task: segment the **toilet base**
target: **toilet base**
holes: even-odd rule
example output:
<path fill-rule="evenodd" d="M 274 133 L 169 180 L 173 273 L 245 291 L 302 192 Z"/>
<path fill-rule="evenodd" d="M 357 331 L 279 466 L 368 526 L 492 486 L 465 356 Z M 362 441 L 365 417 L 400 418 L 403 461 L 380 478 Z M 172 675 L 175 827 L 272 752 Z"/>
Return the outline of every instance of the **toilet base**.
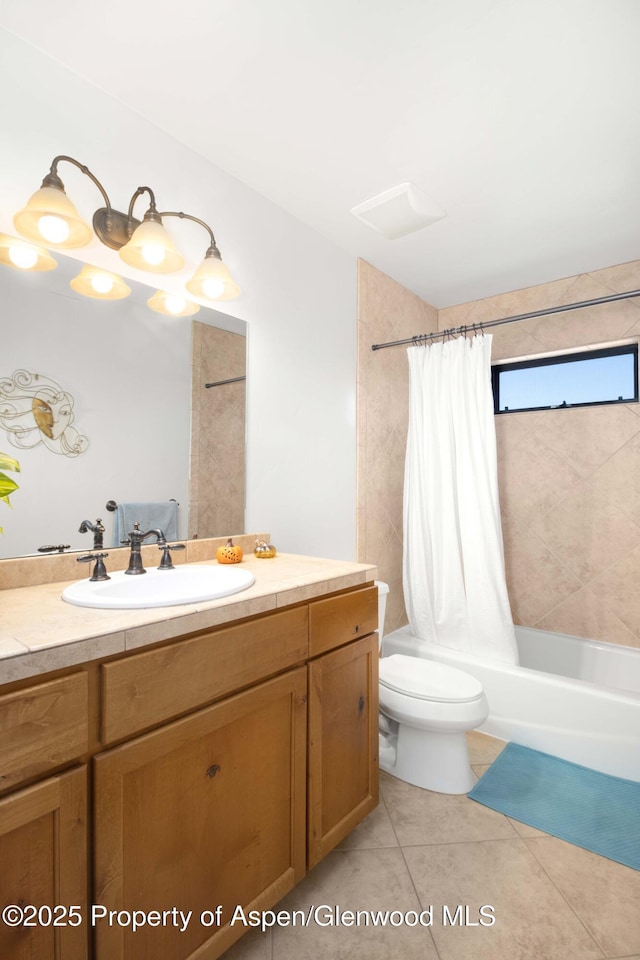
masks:
<path fill-rule="evenodd" d="M 436 733 L 419 729 L 399 723 L 397 737 L 380 736 L 380 768 L 399 779 L 425 789 L 446 794 L 467 794 L 476 782 L 470 765 L 465 732 Z M 394 741 L 395 750 L 389 749 Z"/>

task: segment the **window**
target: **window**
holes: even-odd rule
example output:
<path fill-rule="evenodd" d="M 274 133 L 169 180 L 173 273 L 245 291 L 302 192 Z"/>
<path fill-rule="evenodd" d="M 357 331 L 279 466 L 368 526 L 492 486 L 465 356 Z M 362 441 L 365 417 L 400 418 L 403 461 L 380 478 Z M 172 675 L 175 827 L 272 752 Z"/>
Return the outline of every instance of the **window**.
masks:
<path fill-rule="evenodd" d="M 565 408 L 601 404 L 638 402 L 638 343 L 628 345 L 492 365 L 492 381 L 494 397 L 494 413 L 500 414 L 530 410 Z"/>

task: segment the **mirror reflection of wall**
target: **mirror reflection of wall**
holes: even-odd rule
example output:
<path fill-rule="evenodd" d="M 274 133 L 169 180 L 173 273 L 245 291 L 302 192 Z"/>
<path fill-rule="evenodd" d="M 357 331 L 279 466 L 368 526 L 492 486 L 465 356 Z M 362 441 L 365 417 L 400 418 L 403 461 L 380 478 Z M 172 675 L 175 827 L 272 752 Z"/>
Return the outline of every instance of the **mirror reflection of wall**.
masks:
<path fill-rule="evenodd" d="M 189 537 L 215 537 L 244 532 L 245 488 L 245 405 L 246 337 L 193 320 L 192 432 L 191 459 L 191 498 L 189 506 Z"/>
<path fill-rule="evenodd" d="M 184 539 L 193 531 L 204 537 L 210 520 L 197 514 L 193 528 L 189 516 L 189 504 L 201 506 L 192 489 L 198 482 L 198 474 L 189 475 L 191 453 L 201 441 L 191 439 L 192 371 L 219 348 L 208 333 L 222 333 L 209 324 L 224 325 L 234 349 L 223 349 L 215 375 L 219 377 L 223 355 L 232 363 L 232 377 L 244 362 L 245 323 L 203 307 L 197 316 L 193 337 L 191 319 L 168 317 L 151 311 L 145 303 L 154 290 L 132 282 L 133 295 L 122 301 L 97 301 L 80 296 L 69 288 L 69 280 L 78 273 L 82 264 L 56 253 L 57 269 L 47 273 L 28 273 L 0 266 L 0 298 L 2 321 L 0 379 L 11 378 L 16 370 L 27 370 L 50 378 L 73 398 L 74 428 L 89 441 L 85 452 L 73 458 L 59 454 L 42 443 L 24 450 L 11 444 L 8 432 L 0 426 L 0 451 L 18 460 L 22 471 L 14 476 L 20 487 L 11 496 L 11 508 L 1 502 L 0 558 L 33 554 L 44 544 L 63 544 L 84 552 L 92 548 L 92 535 L 78 533 L 81 521 L 101 518 L 105 527 L 104 545 L 112 545 L 113 514 L 106 511 L 106 501 L 178 500 L 179 504 L 179 536 Z M 213 477 L 208 465 L 214 457 L 213 442 L 222 448 L 215 452 L 223 463 L 226 449 L 232 450 L 242 480 L 232 487 L 233 503 L 225 509 L 226 485 L 211 493 L 229 521 L 223 532 L 242 532 L 244 509 L 244 383 L 240 383 L 235 412 L 210 417 L 215 426 L 214 437 L 200 461 L 208 477 Z M 199 408 L 211 392 L 194 382 L 193 393 L 199 395 L 197 423 L 208 421 Z M 234 429 L 228 442 L 223 433 L 225 423 Z M 243 419 L 241 431 L 237 422 L 240 411 Z"/>

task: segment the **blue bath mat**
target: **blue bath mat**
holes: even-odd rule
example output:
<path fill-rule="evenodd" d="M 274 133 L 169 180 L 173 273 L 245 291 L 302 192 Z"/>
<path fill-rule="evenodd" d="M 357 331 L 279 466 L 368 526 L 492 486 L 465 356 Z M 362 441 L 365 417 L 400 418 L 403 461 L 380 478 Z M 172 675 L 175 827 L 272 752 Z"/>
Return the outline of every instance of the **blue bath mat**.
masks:
<path fill-rule="evenodd" d="M 564 840 L 640 871 L 640 783 L 608 775 L 514 743 L 509 743 L 467 796 L 484 805 Z"/>

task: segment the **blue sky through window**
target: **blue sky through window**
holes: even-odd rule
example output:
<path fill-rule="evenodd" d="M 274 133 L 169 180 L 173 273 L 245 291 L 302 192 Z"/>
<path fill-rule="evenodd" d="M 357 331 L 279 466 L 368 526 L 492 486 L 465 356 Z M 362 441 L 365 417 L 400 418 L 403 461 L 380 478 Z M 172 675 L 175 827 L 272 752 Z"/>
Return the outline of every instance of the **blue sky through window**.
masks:
<path fill-rule="evenodd" d="M 619 355 L 614 355 L 540 365 L 525 366 L 513 370 L 497 368 L 499 377 L 499 411 L 582 404 L 634 399 L 636 390 L 634 356 L 631 352 Z"/>

